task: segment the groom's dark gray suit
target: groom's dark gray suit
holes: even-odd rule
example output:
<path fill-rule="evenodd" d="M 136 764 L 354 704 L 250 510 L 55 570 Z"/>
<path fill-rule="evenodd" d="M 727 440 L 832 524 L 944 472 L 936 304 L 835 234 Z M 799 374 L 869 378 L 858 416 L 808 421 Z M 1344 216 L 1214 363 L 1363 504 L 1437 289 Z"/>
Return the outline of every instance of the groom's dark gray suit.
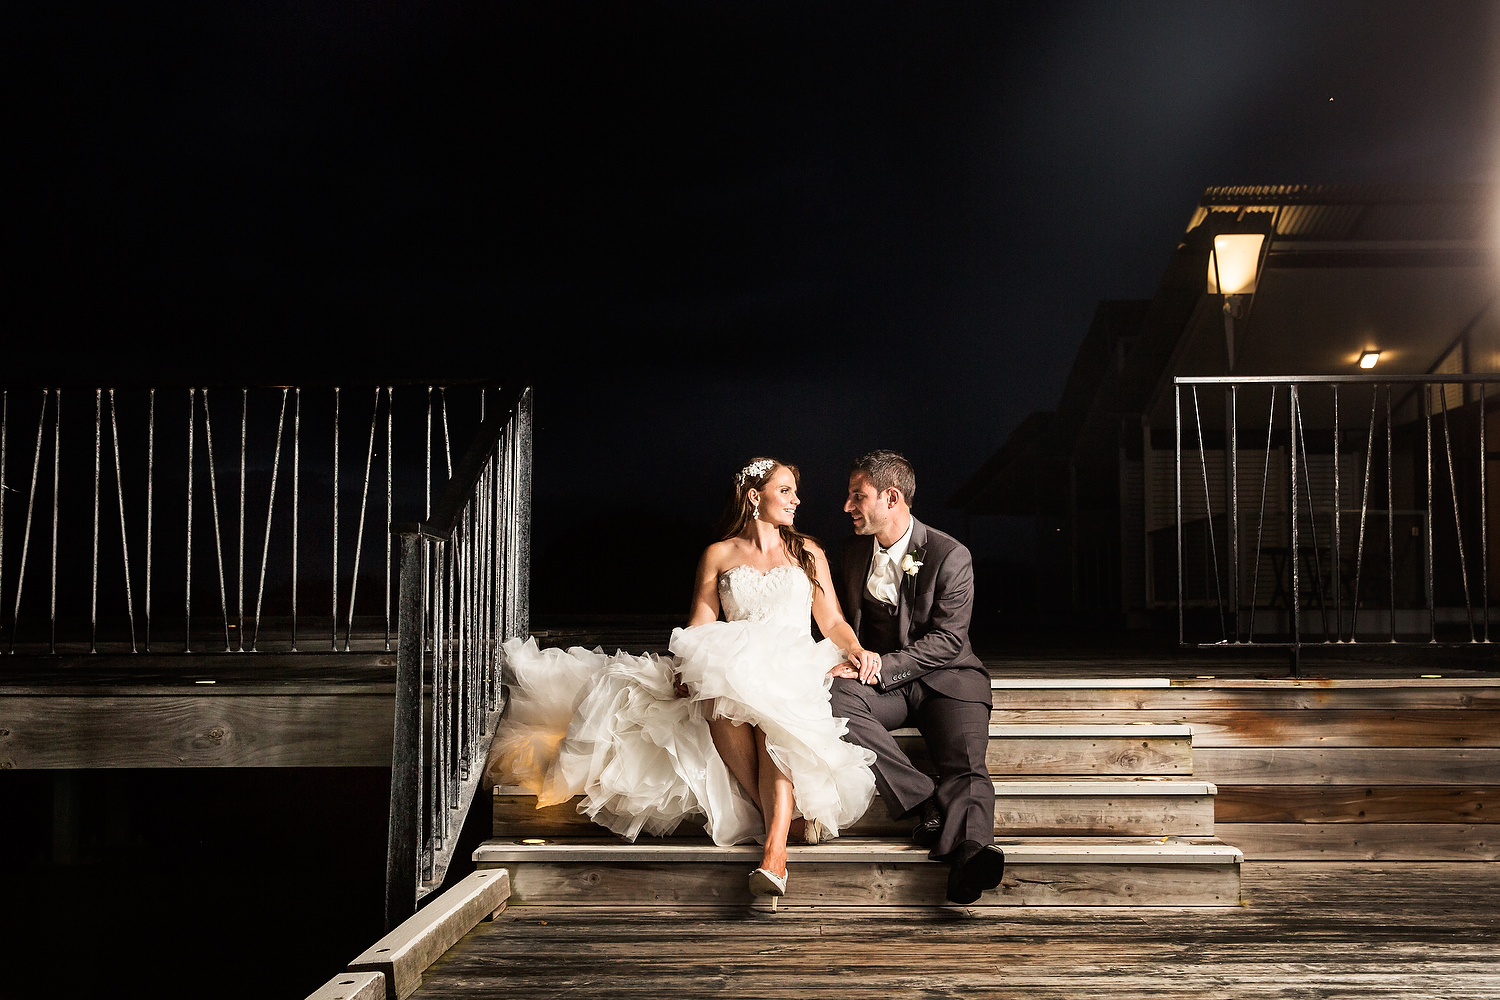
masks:
<path fill-rule="evenodd" d="M 995 797 L 986 759 L 991 698 L 990 677 L 971 647 L 968 635 L 974 599 L 972 558 L 967 548 L 955 539 L 914 519 L 909 552 L 921 565 L 912 576 L 903 573 L 896 607 L 880 602 L 865 591 L 876 539 L 870 535 L 855 535 L 842 543 L 836 581 L 843 612 L 864 647 L 882 655 L 879 683 L 867 686 L 856 679 L 835 679 L 832 692 L 833 714 L 849 719 L 849 739 L 874 751 L 876 784 L 893 818 L 906 817 L 933 795 L 943 815 L 943 826 L 929 857 L 941 860 L 967 839 L 985 845 L 993 843 Z M 912 725 L 922 733 L 938 775 L 937 782 L 912 764 L 889 731 Z"/>

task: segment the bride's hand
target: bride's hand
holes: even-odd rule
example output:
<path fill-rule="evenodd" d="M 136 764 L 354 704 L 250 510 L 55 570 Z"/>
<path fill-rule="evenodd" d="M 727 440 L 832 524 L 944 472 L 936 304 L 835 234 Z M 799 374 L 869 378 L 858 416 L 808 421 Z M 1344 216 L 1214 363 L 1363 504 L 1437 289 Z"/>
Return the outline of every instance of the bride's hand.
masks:
<path fill-rule="evenodd" d="M 674 672 L 672 677 L 674 694 L 680 698 L 690 697 L 690 692 L 686 684 L 683 682 L 680 674 Z"/>

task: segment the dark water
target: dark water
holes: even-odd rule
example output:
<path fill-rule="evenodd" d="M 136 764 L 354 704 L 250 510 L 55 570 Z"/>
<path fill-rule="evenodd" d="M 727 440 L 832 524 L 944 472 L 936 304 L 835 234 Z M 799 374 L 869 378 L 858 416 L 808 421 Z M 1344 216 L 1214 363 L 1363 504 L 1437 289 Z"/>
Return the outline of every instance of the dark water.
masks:
<path fill-rule="evenodd" d="M 382 935 L 389 773 L 375 768 L 282 769 L 216 768 L 0 772 L 0 850 L 5 860 L 5 887 L 0 915 L 0 994 L 7 998 L 108 996 L 124 989 L 158 998 L 301 998 L 312 992 Z M 484 831 L 466 828 L 450 880 L 473 869 L 467 858 Z"/>

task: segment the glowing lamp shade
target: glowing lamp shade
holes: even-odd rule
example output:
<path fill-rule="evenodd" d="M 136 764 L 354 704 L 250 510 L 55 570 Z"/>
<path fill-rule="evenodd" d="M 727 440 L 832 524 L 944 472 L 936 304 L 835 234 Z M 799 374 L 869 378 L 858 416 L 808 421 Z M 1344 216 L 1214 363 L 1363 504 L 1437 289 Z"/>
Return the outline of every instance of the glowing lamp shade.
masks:
<path fill-rule="evenodd" d="M 1265 238 L 1263 234 L 1228 234 L 1216 236 L 1208 264 L 1207 289 L 1209 294 L 1239 295 L 1255 292 L 1261 246 Z"/>
<path fill-rule="evenodd" d="M 1380 351 L 1365 351 L 1360 355 L 1359 362 L 1360 369 L 1373 369 L 1376 365 L 1380 357 Z"/>

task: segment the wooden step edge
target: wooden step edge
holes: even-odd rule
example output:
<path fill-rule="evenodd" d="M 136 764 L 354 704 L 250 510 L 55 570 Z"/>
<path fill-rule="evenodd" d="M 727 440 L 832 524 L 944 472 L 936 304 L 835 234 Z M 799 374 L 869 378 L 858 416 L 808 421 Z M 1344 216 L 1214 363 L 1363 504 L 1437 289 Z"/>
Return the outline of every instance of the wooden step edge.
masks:
<path fill-rule="evenodd" d="M 743 864 L 760 856 L 762 848 L 753 844 L 725 847 L 688 840 L 627 843 L 593 838 L 495 838 L 481 843 L 472 856 L 478 866 L 528 863 L 627 863 L 682 862 Z M 996 838 L 995 843 L 1005 852 L 1007 864 L 1191 864 L 1238 865 L 1244 860 L 1241 849 L 1214 839 L 1082 837 Z M 928 863 L 927 851 L 908 842 L 881 838 L 844 838 L 817 846 L 790 845 L 788 850 L 790 862 L 911 864 Z"/>
<path fill-rule="evenodd" d="M 988 726 L 990 738 L 1085 738 L 1140 737 L 1171 738 L 1192 737 L 1193 726 L 1185 724 L 1142 723 L 1120 724 L 992 724 Z M 914 728 L 901 728 L 891 732 L 896 737 L 920 738 L 920 732 Z"/>
<path fill-rule="evenodd" d="M 380 972 L 344 972 L 333 977 L 312 993 L 307 996 L 306 1000 L 385 1000 L 387 995 L 386 976 Z"/>
<path fill-rule="evenodd" d="M 484 919 L 491 919 L 502 911 L 510 894 L 509 872 L 491 867 L 472 873 L 431 901 L 353 960 L 347 968 L 347 972 L 376 972 L 384 975 L 387 1000 L 406 1000 L 420 985 L 425 971 L 452 946 Z"/>
<path fill-rule="evenodd" d="M 1040 797 L 1063 796 L 1092 797 L 1125 796 L 1212 796 L 1217 794 L 1217 787 L 1213 782 L 1172 780 L 1146 776 L 1119 778 L 1115 777 L 1076 781 L 1006 780 L 992 782 L 996 795 L 1006 797 Z M 496 785 L 492 790 L 493 796 L 505 798 L 536 798 L 535 793 L 526 787 L 510 785 Z"/>
<path fill-rule="evenodd" d="M 1178 796 L 1190 797 L 1211 796 L 1218 794 L 1215 783 L 1202 781 L 1154 780 L 1150 776 L 1141 778 L 1107 778 L 1083 781 L 997 781 L 993 783 L 997 797 L 1053 797 Z"/>
<path fill-rule="evenodd" d="M 1173 681 L 1165 677 L 1133 678 L 1091 678 L 1081 677 L 1049 678 L 991 677 L 991 690 L 1104 690 L 1158 688 L 1170 688 Z"/>

